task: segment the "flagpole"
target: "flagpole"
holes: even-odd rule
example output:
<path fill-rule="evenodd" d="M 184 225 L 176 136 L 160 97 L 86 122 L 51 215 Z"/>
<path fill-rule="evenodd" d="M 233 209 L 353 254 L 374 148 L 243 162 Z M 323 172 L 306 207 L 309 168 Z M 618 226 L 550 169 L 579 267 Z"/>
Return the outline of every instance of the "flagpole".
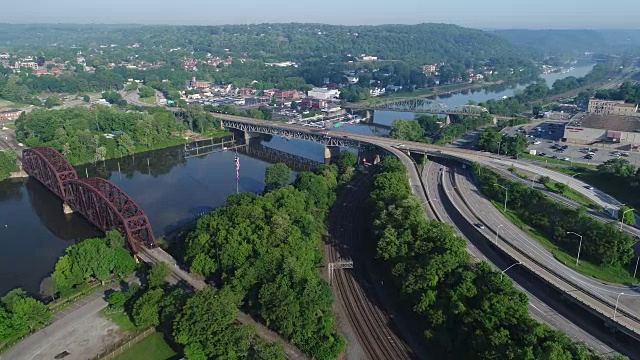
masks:
<path fill-rule="evenodd" d="M 236 153 L 235 157 L 236 169 L 236 194 L 239 194 L 239 160 L 238 155 L 237 148 L 235 149 Z"/>

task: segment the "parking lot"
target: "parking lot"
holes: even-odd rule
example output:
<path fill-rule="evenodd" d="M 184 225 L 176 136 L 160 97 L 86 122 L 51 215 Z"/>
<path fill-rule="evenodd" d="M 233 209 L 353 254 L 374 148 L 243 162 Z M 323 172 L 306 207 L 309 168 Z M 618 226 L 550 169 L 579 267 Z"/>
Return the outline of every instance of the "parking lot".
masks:
<path fill-rule="evenodd" d="M 506 129 L 502 132 L 513 135 L 519 132 L 527 136 L 532 143 L 527 150 L 536 150 L 537 154 L 542 158 L 565 159 L 568 164 L 575 162 L 589 164 L 600 164 L 610 159 L 617 157 L 622 157 L 627 159 L 637 167 L 640 163 L 640 153 L 616 149 L 615 147 L 608 147 L 595 145 L 589 146 L 585 145 L 573 144 L 561 142 L 564 131 L 564 123 L 555 121 L 551 122 L 547 121 L 544 122 L 529 124 Z M 564 147 L 564 149 L 557 149 L 557 147 Z M 590 151 L 592 156 L 587 156 Z M 589 148 L 588 152 L 585 148 Z"/>

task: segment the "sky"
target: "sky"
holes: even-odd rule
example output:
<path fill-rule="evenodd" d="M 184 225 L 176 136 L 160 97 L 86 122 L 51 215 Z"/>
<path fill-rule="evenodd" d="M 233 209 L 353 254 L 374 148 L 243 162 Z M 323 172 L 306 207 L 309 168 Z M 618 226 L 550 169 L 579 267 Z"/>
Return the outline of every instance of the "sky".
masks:
<path fill-rule="evenodd" d="M 427 22 L 450 23 L 468 27 L 488 29 L 509 28 L 522 28 L 539 29 L 543 28 L 564 29 L 640 28 L 640 0 L 430 0 L 242 0 L 238 1 L 218 0 L 117 0 L 100 1 L 79 0 L 30 0 L 26 1 L 9 1 L 1 6 L 0 23 L 118 23 L 211 25 L 277 22 L 307 22 L 350 25 L 399 23 L 410 24 Z"/>

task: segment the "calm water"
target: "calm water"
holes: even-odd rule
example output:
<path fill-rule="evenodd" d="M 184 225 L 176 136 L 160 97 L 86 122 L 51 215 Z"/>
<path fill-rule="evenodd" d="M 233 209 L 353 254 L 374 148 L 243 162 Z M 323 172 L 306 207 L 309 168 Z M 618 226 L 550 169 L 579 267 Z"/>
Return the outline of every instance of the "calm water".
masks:
<path fill-rule="evenodd" d="M 229 151 L 216 153 L 196 158 L 184 159 L 182 146 L 141 154 L 131 157 L 107 161 L 103 164 L 77 167 L 79 177 L 98 176 L 113 181 L 132 197 L 147 213 L 156 237 L 160 237 L 203 214 L 224 204 L 227 197 L 236 192 L 234 153 Z M 62 202 L 34 179 L 9 181 L 0 182 L 0 295 L 13 288 L 20 286 L 32 293 L 38 293 L 40 281 L 52 272 L 58 257 L 64 253 L 66 247 L 78 241 L 101 234 L 78 215 L 65 216 L 62 211 Z M 261 193 L 264 187 L 264 172 L 269 163 L 239 154 L 241 165 L 239 187 L 240 192 Z M 320 161 L 324 158 L 323 145 L 294 140 L 289 141 L 274 137 L 264 145 Z"/>
<path fill-rule="evenodd" d="M 183 159 L 182 147 L 156 151 L 116 160 L 111 160 L 97 166 L 81 166 L 77 168 L 79 176 L 97 176 L 111 180 L 123 189 L 146 211 L 155 233 L 159 237 L 194 219 L 200 214 L 223 205 L 227 196 L 236 192 L 234 152 L 221 152 L 197 158 Z M 34 294 L 38 292 L 41 279 L 52 272 L 56 261 L 69 245 L 90 237 L 98 236 L 99 232 L 78 215 L 65 216 L 62 212 L 62 202 L 37 182 L 30 179 L 0 181 L 0 295 L 13 288 L 19 286 Z M 240 154 L 241 172 L 239 187 L 241 192 L 262 192 L 264 185 L 264 172 L 269 163 Z M 523 84 L 474 91 L 436 98 L 451 107 L 464 104 L 471 100 L 478 102 L 510 96 L 528 84 Z M 297 140 L 290 140 L 274 137 L 264 145 L 321 162 L 324 156 L 323 145 Z M 390 125 L 396 119 L 414 119 L 414 113 L 392 112 L 375 112 L 375 123 Z M 384 135 L 389 131 L 361 124 L 345 126 L 336 130 L 354 133 Z M 577 68 L 570 73 L 544 75 L 549 83 L 567 76 L 583 76 L 591 70 L 591 65 Z"/>

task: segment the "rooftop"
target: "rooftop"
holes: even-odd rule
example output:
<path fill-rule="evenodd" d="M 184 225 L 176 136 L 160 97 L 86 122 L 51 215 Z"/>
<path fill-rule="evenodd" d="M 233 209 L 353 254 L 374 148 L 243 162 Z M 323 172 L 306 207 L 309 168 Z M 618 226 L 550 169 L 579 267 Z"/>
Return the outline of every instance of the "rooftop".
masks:
<path fill-rule="evenodd" d="M 636 132 L 640 132 L 640 117 L 636 116 L 607 115 L 591 114 L 585 114 L 582 117 L 578 117 L 571 120 L 567 125 L 568 126 L 602 129 L 615 131 Z"/>

